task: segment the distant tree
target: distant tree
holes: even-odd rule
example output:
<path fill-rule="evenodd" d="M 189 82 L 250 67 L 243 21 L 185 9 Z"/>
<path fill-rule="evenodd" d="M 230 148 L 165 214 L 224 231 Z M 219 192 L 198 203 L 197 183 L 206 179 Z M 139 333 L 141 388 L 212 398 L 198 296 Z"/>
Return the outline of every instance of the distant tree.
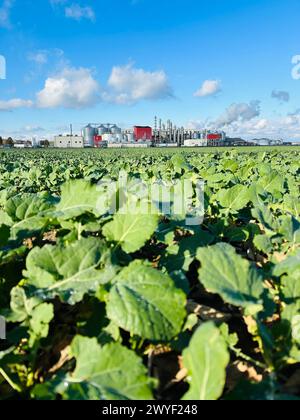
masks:
<path fill-rule="evenodd" d="M 40 143 L 41 147 L 48 148 L 50 146 L 50 142 L 47 140 L 42 140 Z"/>

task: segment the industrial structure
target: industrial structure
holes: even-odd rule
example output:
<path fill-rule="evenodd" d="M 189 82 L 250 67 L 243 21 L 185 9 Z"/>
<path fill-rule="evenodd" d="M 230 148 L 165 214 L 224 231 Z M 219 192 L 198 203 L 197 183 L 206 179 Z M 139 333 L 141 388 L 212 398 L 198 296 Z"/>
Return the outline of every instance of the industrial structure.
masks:
<path fill-rule="evenodd" d="M 71 135 L 60 135 L 54 137 L 54 147 L 59 148 L 83 148 L 84 146 L 84 138 L 83 136 Z"/>
<path fill-rule="evenodd" d="M 162 120 L 155 117 L 154 128 L 147 126 L 135 126 L 131 129 L 123 130 L 115 124 L 108 123 L 104 124 L 89 123 L 82 130 L 83 146 L 77 146 L 80 147 L 170 147 L 222 146 L 226 145 L 226 136 L 225 132 L 205 130 L 192 130 L 182 127 L 178 127 L 169 120 L 165 124 Z M 73 147 L 65 145 L 71 144 L 68 137 L 58 136 L 55 142 L 56 147 Z"/>
<path fill-rule="evenodd" d="M 70 133 L 58 135 L 54 137 L 54 142 L 46 140 L 38 140 L 34 137 L 30 140 L 13 140 L 12 138 L 4 139 L 0 138 L 0 147 L 6 148 L 9 147 L 24 148 L 31 147 L 52 147 L 65 149 L 70 148 L 136 148 L 159 147 L 226 147 L 249 146 L 276 146 L 286 144 L 281 140 L 273 140 L 264 138 L 247 141 L 240 138 L 233 138 L 227 137 L 224 131 L 201 129 L 203 130 L 191 129 L 177 126 L 170 119 L 166 122 L 155 117 L 153 127 L 149 126 L 141 126 L 137 125 L 128 129 L 123 129 L 112 123 L 90 123 L 83 127 L 80 134 L 73 134 L 73 125 L 70 125 Z"/>

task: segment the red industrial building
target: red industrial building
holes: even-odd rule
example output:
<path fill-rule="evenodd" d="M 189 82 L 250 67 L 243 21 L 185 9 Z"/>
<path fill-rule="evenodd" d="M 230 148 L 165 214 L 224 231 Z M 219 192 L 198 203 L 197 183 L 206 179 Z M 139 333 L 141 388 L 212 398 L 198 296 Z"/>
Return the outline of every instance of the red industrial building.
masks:
<path fill-rule="evenodd" d="M 207 134 L 207 140 L 222 140 L 222 134 L 220 133 L 217 133 L 213 134 Z"/>
<path fill-rule="evenodd" d="M 134 129 L 134 137 L 136 141 L 137 141 L 144 140 L 142 141 L 148 140 L 152 140 L 153 135 L 152 128 L 148 126 L 135 126 Z"/>

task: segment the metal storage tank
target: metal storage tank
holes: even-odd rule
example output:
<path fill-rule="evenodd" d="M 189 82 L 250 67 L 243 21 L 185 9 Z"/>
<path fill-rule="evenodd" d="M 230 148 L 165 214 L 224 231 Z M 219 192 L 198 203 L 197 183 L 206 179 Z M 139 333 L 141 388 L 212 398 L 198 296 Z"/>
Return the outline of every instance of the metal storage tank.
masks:
<path fill-rule="evenodd" d="M 101 124 L 98 128 L 98 134 L 100 135 L 107 134 L 111 131 L 107 128 L 109 127 L 107 127 L 102 124 L 102 126 Z"/>
<path fill-rule="evenodd" d="M 121 127 L 120 129 L 117 125 L 113 125 L 110 129 L 112 134 L 121 134 L 122 132 Z"/>
<path fill-rule="evenodd" d="M 84 142 L 85 146 L 90 147 L 94 147 L 94 137 L 98 134 L 98 130 L 90 125 L 89 123 L 86 127 L 84 127 L 82 134 L 84 138 Z"/>

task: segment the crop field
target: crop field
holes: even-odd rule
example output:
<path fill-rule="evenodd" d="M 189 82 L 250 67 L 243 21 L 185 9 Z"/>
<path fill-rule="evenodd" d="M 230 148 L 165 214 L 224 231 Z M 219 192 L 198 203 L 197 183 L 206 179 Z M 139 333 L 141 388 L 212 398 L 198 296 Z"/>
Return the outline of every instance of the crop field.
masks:
<path fill-rule="evenodd" d="M 263 148 L 187 150 L 6 150 L 0 151 L 0 400 L 6 400 L 247 400 L 300 400 L 300 251 L 299 148 Z M 168 189 L 170 201 L 161 192 L 160 187 Z"/>

